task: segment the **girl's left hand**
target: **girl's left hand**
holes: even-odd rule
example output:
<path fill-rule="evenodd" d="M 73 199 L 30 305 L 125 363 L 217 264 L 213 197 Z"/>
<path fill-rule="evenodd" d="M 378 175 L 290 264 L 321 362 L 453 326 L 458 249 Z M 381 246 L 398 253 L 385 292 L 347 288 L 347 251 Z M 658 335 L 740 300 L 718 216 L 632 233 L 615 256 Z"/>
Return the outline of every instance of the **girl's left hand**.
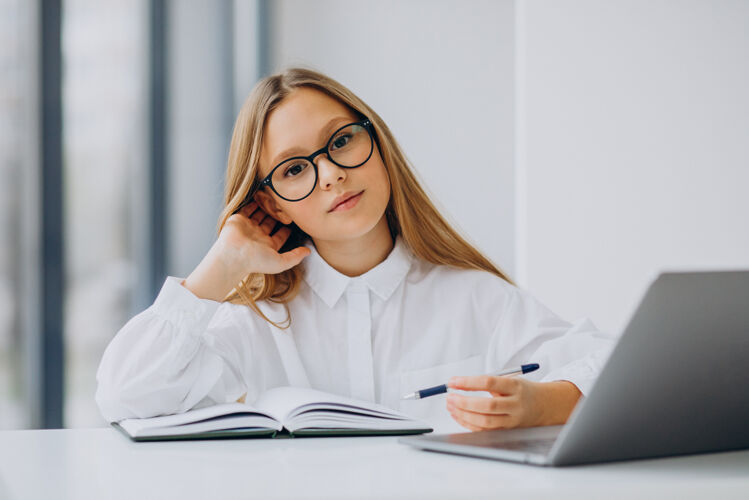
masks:
<path fill-rule="evenodd" d="M 579 388 L 569 381 L 543 382 L 534 382 L 517 377 L 483 375 L 476 376 L 452 377 L 448 384 L 448 388 L 472 391 L 485 391 L 492 394 L 492 398 L 451 393 L 447 394 L 447 409 L 455 420 L 464 427 L 472 431 L 562 424 L 566 422 L 581 395 Z"/>

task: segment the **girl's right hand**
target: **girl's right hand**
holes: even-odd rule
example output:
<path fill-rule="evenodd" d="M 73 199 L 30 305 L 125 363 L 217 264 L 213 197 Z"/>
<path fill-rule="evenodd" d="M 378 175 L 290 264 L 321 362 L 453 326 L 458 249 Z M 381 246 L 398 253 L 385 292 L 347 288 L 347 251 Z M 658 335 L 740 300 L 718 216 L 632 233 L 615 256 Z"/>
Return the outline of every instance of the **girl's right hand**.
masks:
<path fill-rule="evenodd" d="M 278 274 L 299 264 L 311 251 L 305 247 L 301 247 L 279 254 L 279 250 L 290 236 L 291 230 L 286 225 L 270 236 L 277 222 L 259 207 L 257 202 L 253 200 L 227 219 L 216 241 L 199 265 L 182 284 L 198 297 L 218 301 L 222 301 L 235 286 L 250 273 Z"/>

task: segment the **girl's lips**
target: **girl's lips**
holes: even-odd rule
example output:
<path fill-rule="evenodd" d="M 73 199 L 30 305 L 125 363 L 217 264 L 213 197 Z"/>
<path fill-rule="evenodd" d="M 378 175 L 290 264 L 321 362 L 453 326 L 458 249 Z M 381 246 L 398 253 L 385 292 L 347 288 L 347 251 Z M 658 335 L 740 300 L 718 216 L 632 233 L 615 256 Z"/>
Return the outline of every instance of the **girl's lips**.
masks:
<path fill-rule="evenodd" d="M 349 198 L 345 201 L 336 206 L 331 212 L 344 211 L 353 208 L 358 202 L 362 196 L 363 191 Z"/>

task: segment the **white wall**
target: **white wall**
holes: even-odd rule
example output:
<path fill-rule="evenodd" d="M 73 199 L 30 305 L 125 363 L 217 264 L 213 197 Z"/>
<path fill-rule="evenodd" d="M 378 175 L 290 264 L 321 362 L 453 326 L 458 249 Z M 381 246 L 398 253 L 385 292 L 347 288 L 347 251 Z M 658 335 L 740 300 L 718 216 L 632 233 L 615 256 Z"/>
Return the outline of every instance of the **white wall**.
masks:
<path fill-rule="evenodd" d="M 387 122 L 431 194 L 438 207 L 504 270 L 514 275 L 514 182 L 513 159 L 513 3 L 509 1 L 401 1 L 389 0 L 372 2 L 282 0 L 274 3 L 272 32 L 273 62 L 276 70 L 292 65 L 303 65 L 325 72 L 353 90 Z"/>
<path fill-rule="evenodd" d="M 588 315 L 603 329 L 619 332 L 655 272 L 665 269 L 749 268 L 749 95 L 749 1 L 622 0 L 601 2 L 596 0 L 522 0 L 518 2 L 518 221 L 518 274 L 523 285 L 560 314 L 569 318 Z"/>

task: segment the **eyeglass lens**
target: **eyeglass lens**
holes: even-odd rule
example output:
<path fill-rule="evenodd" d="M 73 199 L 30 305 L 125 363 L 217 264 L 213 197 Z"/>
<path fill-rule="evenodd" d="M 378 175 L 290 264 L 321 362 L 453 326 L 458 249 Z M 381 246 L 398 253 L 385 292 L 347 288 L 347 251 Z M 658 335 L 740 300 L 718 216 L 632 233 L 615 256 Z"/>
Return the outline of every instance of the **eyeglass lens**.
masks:
<path fill-rule="evenodd" d="M 328 143 L 328 151 L 331 160 L 340 166 L 350 168 L 358 167 L 367 160 L 372 150 L 372 139 L 366 128 L 359 124 L 353 124 L 338 130 Z M 298 158 L 289 160 L 279 165 L 272 174 L 271 181 L 274 189 L 281 197 L 292 201 L 304 198 L 313 191 L 316 183 L 315 169 L 310 161 Z"/>

